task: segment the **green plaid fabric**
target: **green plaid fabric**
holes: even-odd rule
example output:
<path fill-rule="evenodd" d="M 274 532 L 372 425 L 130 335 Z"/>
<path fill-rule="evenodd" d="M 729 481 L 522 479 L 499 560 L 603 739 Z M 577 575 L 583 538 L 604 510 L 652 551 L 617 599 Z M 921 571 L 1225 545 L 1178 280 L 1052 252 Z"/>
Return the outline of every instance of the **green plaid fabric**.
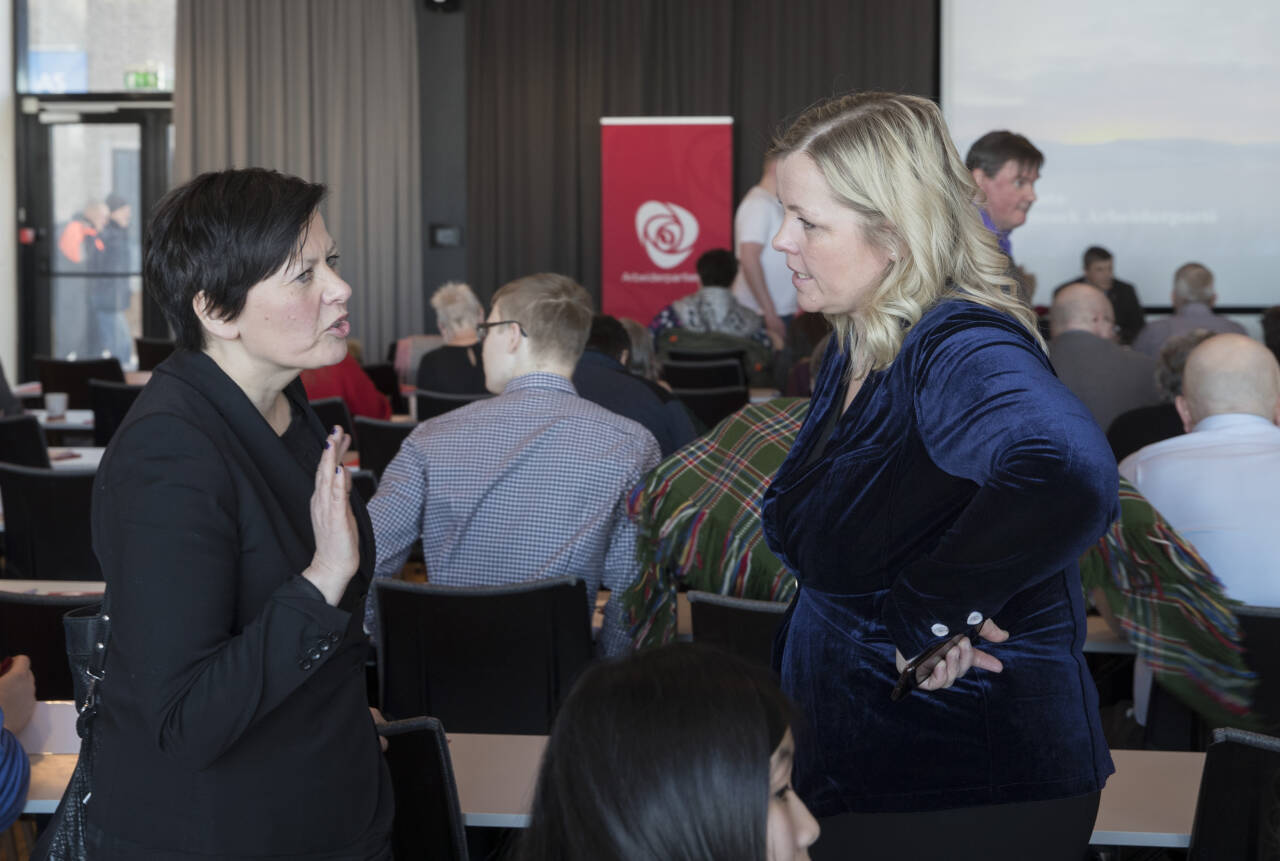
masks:
<path fill-rule="evenodd" d="M 643 573 L 624 594 L 623 606 L 631 626 L 633 646 L 638 649 L 667 642 L 675 637 L 677 583 L 692 589 L 761 600 L 789 601 L 796 588 L 795 577 L 768 548 L 762 532 L 760 504 L 764 493 L 794 442 L 810 406 L 807 399 L 788 398 L 748 405 L 720 423 L 713 431 L 684 447 L 659 464 L 629 500 L 629 513 L 638 524 L 637 555 Z"/>
<path fill-rule="evenodd" d="M 1227 597 L 1220 582 L 1194 550 L 1129 482 L 1120 479 L 1121 516 L 1079 562 L 1085 592 L 1100 588 L 1139 656 L 1151 665 L 1160 684 L 1213 725 L 1256 729 L 1250 711 L 1257 678 L 1244 663 L 1241 632 L 1233 610 L 1241 604 Z"/>

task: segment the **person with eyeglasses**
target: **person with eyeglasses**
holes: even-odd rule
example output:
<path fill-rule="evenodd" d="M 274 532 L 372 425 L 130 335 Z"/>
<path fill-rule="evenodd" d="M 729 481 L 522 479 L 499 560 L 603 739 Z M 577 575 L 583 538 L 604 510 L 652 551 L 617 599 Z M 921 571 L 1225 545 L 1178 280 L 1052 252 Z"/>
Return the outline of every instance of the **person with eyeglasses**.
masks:
<path fill-rule="evenodd" d="M 406 439 L 384 473 L 369 507 L 376 540 L 375 577 L 393 577 L 401 570 L 413 545 L 421 538 L 425 564 L 433 585 L 489 586 L 574 575 L 586 580 L 589 614 L 601 585 L 611 590 L 598 646 L 606 656 L 625 652 L 629 643 L 618 598 L 640 572 L 635 557 L 636 527 L 625 512 L 628 494 L 660 460 L 658 443 L 646 428 L 579 396 L 571 380 L 592 326 L 592 303 L 585 289 L 566 276 L 544 272 L 510 282 L 495 293 L 487 320 L 477 326 L 487 389 L 495 395 L 423 422 Z M 365 627 L 374 634 L 373 602 L 368 603 Z"/>
<path fill-rule="evenodd" d="M 1112 303 L 1101 290 L 1087 283 L 1081 282 L 1065 286 L 1055 294 L 1050 311 L 1050 358 L 1059 377 L 1089 409 L 1101 429 L 1106 432 L 1118 416 L 1136 408 L 1158 404 L 1162 396 L 1157 383 L 1155 361 L 1133 349 L 1121 346 L 1118 341 L 1120 328 L 1116 325 Z"/>

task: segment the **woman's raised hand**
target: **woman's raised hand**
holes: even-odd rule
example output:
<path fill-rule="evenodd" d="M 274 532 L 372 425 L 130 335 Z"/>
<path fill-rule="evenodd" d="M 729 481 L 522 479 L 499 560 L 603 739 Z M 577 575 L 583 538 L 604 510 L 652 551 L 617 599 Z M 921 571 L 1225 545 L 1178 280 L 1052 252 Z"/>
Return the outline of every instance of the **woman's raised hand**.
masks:
<path fill-rule="evenodd" d="M 329 436 L 316 473 L 314 490 L 310 503 L 311 516 L 316 548 L 312 562 L 302 575 L 320 590 L 329 604 L 336 606 L 359 565 L 359 537 L 349 498 L 351 481 L 349 474 L 342 464 L 342 460 L 350 446 L 351 439 L 340 427 L 335 427 Z"/>

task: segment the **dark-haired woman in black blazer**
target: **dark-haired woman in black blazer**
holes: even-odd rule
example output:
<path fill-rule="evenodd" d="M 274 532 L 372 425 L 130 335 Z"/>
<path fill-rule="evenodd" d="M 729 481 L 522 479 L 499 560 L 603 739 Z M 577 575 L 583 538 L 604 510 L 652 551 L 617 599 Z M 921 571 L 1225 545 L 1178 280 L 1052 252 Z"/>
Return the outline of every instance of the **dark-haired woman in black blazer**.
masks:
<path fill-rule="evenodd" d="M 327 434 L 308 405 L 297 373 L 337 362 L 346 355 L 348 286 L 336 272 L 337 254 L 318 210 L 325 188 L 267 170 L 241 170 L 202 175 L 165 198 L 151 223 L 144 265 L 147 288 L 165 311 L 180 347 L 154 374 L 105 454 L 94 489 L 93 541 L 105 575 L 113 625 L 96 733 L 95 788 L 87 807 L 90 857 L 97 859 L 388 859 L 393 800 L 363 684 L 367 647 L 360 620 L 373 560 L 370 522 L 340 462 L 350 442 L 338 428 Z"/>

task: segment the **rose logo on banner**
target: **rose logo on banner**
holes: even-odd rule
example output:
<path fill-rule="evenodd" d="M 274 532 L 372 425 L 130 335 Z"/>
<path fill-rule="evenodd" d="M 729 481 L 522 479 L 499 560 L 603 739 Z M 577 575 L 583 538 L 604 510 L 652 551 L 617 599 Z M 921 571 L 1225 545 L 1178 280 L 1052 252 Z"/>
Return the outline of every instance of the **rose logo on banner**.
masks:
<path fill-rule="evenodd" d="M 674 203 L 648 200 L 637 209 L 635 218 L 637 235 L 653 263 L 660 268 L 669 269 L 676 267 L 689 256 L 699 235 L 699 223 L 690 211 Z"/>

